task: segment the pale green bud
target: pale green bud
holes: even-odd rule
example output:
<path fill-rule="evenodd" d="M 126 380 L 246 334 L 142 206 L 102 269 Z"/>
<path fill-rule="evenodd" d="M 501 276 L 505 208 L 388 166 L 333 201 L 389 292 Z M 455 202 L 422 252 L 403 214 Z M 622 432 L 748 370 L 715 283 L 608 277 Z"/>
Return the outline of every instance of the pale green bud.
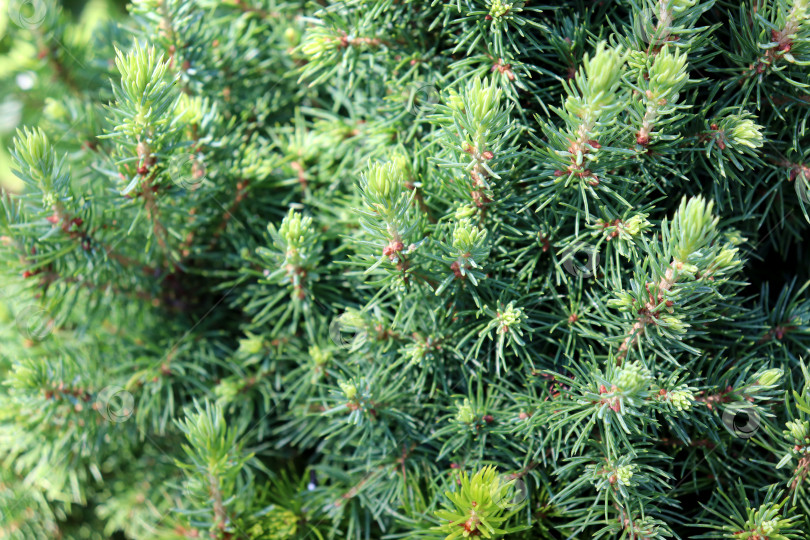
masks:
<path fill-rule="evenodd" d="M 738 250 L 735 248 L 723 248 L 718 254 L 715 259 L 715 267 L 720 268 L 726 268 L 734 266 L 738 261 Z"/>
<path fill-rule="evenodd" d="M 720 131 L 723 132 L 726 139 L 734 143 L 753 149 L 761 147 L 765 141 L 761 131 L 763 127 L 755 123 L 748 113 L 737 115 L 731 115 L 723 119 L 718 126 Z"/>
<path fill-rule="evenodd" d="M 499 324 L 498 332 L 505 333 L 510 327 L 519 325 L 523 318 L 523 312 L 521 308 L 515 308 L 511 301 L 504 310 L 498 313 L 497 320 Z"/>
<path fill-rule="evenodd" d="M 624 465 L 616 468 L 616 478 L 620 485 L 629 485 L 631 480 L 633 476 L 634 465 Z"/>
<path fill-rule="evenodd" d="M 68 112 L 63 103 L 59 100 L 48 97 L 45 100 L 45 104 L 44 113 L 50 118 L 54 120 L 62 120 L 67 118 Z"/>
<path fill-rule="evenodd" d="M 464 205 L 457 207 L 454 213 L 455 220 L 462 220 L 466 218 L 469 218 L 475 215 L 477 211 L 477 207 L 470 205 Z"/>
<path fill-rule="evenodd" d="M 627 364 L 625 364 L 619 372 L 614 384 L 623 391 L 629 393 L 633 393 L 644 390 L 648 388 L 651 376 L 649 370 L 638 361 Z"/>
<path fill-rule="evenodd" d="M 806 0 L 794 0 L 791 2 L 792 10 L 791 8 L 790 18 L 794 20 L 801 21 L 807 19 L 810 14 L 810 1 Z"/>
<path fill-rule="evenodd" d="M 635 215 L 626 220 L 623 224 L 622 231 L 626 233 L 631 236 L 635 236 L 644 229 L 646 229 L 650 225 L 643 215 Z"/>
<path fill-rule="evenodd" d="M 667 395 L 672 405 L 679 411 L 688 411 L 694 401 L 694 394 L 686 388 L 682 389 L 678 389 L 670 392 Z"/>
<path fill-rule="evenodd" d="M 291 511 L 275 505 L 270 505 L 268 510 L 262 512 L 262 516 L 260 520 L 254 524 L 246 531 L 249 538 L 260 540 L 292 540 L 300 537 L 298 527 L 299 519 L 297 515 Z"/>
<path fill-rule="evenodd" d="M 248 333 L 246 338 L 239 340 L 239 352 L 247 354 L 258 354 L 263 348 L 264 342 L 261 336 L 255 335 Z"/>
<path fill-rule="evenodd" d="M 672 0 L 669 4 L 669 8 L 673 14 L 680 14 L 693 7 L 698 3 L 698 0 Z M 660 1 L 666 2 L 666 0 L 662 0 Z"/>
<path fill-rule="evenodd" d="M 479 78 L 475 78 L 466 88 L 464 94 L 464 109 L 470 112 L 474 118 L 476 122 L 482 122 L 491 113 L 499 110 L 502 93 L 501 88 L 492 83 L 486 83 Z"/>
<path fill-rule="evenodd" d="M 509 13 L 509 12 L 512 7 L 512 3 L 503 2 L 500 0 L 493 0 L 490 8 L 489 15 L 494 19 L 498 19 Z"/>
<path fill-rule="evenodd" d="M 663 316 L 662 319 L 666 326 L 668 328 L 674 332 L 679 333 L 683 333 L 688 325 L 684 323 L 678 317 L 674 316 Z"/>
<path fill-rule="evenodd" d="M 14 141 L 14 145 L 16 150 L 24 162 L 33 168 L 49 165 L 53 160 L 52 148 L 47 136 L 42 129 L 38 128 L 31 130 L 24 128 L 24 130 L 18 130 Z"/>
<path fill-rule="evenodd" d="M 369 166 L 366 176 L 365 192 L 368 196 L 379 200 L 394 201 L 400 195 L 403 183 L 402 178 L 402 172 L 397 161 L 389 161 L 384 163 L 375 163 Z"/>
<path fill-rule="evenodd" d="M 56 203 L 58 199 L 57 195 L 52 192 L 48 191 L 43 193 L 42 198 L 42 202 L 43 208 L 52 208 Z"/>
<path fill-rule="evenodd" d="M 738 246 L 744 243 L 747 239 L 743 237 L 739 230 L 733 229 L 728 229 L 724 234 L 725 240 L 734 246 Z"/>
<path fill-rule="evenodd" d="M 355 329 L 364 328 L 366 324 L 365 320 L 360 313 L 354 310 L 348 310 L 339 316 L 339 320 L 342 327 L 350 329 Z"/>
<path fill-rule="evenodd" d="M 319 251 L 319 236 L 313 224 L 312 218 L 308 216 L 303 216 L 300 212 L 290 209 L 278 229 L 278 236 L 275 240 L 276 247 L 285 254 L 284 264 L 296 268 L 303 265 L 314 265 L 318 262 L 311 257 Z M 272 235 L 273 226 L 269 223 L 268 230 Z"/>
<path fill-rule="evenodd" d="M 760 527 L 763 533 L 767 535 L 770 535 L 778 531 L 779 527 L 779 521 L 780 520 L 776 519 L 769 520 L 763 521 Z"/>
<path fill-rule="evenodd" d="M 292 27 L 287 27 L 284 32 L 284 37 L 288 44 L 293 47 L 297 45 L 300 39 L 300 35 L 296 29 Z"/>
<path fill-rule="evenodd" d="M 634 304 L 634 299 L 631 293 L 624 291 L 620 291 L 622 292 L 617 293 L 617 298 L 615 298 L 608 300 L 608 306 L 622 309 L 631 308 Z"/>
<path fill-rule="evenodd" d="M 279 229 L 279 234 L 285 239 L 288 244 L 298 246 L 304 244 L 308 236 L 313 234 L 311 217 L 305 216 L 298 212 L 290 210 L 288 214 L 284 219 Z"/>
<path fill-rule="evenodd" d="M 473 423 L 476 419 L 476 417 L 469 399 L 465 398 L 463 403 L 457 405 L 458 411 L 457 410 L 456 420 L 460 422 L 465 424 L 469 424 Z"/>
<path fill-rule="evenodd" d="M 652 95 L 652 99 L 657 100 L 666 96 L 670 101 L 672 95 L 679 90 L 688 79 L 688 74 L 686 70 L 687 54 L 678 55 L 677 51 L 671 53 L 668 47 L 664 47 L 661 52 L 657 55 L 654 63 L 649 72 L 649 89 Z"/>
<path fill-rule="evenodd" d="M 245 386 L 244 382 L 235 378 L 231 379 L 222 379 L 214 388 L 214 393 L 217 398 L 221 400 L 230 401 L 237 397 L 244 390 Z"/>
<path fill-rule="evenodd" d="M 316 365 L 320 367 L 326 365 L 331 359 L 332 355 L 330 351 L 322 349 L 316 345 L 312 345 L 314 346 L 309 347 L 308 351 L 311 358 Z"/>
<path fill-rule="evenodd" d="M 485 229 L 481 230 L 468 219 L 464 219 L 457 222 L 456 226 L 453 232 L 452 246 L 462 252 L 468 252 L 475 248 L 479 242 L 485 238 L 487 233 Z"/>
<path fill-rule="evenodd" d="M 676 240 L 677 244 L 673 254 L 677 264 L 677 270 L 692 273 L 698 272 L 696 266 L 685 263 L 691 254 L 709 244 L 713 241 L 717 233 L 716 227 L 718 220 L 713 214 L 713 202 L 708 202 L 700 196 L 688 198 L 688 200 L 684 197 L 677 212 L 673 217 L 670 227 L 672 238 Z"/>
<path fill-rule="evenodd" d="M 810 422 L 807 421 L 797 420 L 786 422 L 789 433 L 798 441 L 803 442 L 805 438 L 810 435 Z"/>
<path fill-rule="evenodd" d="M 121 85 L 134 97 L 146 96 L 147 89 L 154 81 L 163 79 L 168 68 L 168 61 L 164 60 L 162 55 L 158 55 L 154 46 L 143 47 L 137 43 L 135 47 L 124 53 L 116 48 L 116 56 L 115 63 L 121 75 Z M 142 105 L 142 111 L 148 111 L 152 104 L 147 100 Z"/>
<path fill-rule="evenodd" d="M 732 129 L 732 138 L 737 142 L 751 148 L 757 148 L 762 146 L 764 138 L 759 131 L 763 128 L 749 119 L 744 119 Z"/>
<path fill-rule="evenodd" d="M 767 387 L 777 385 L 781 379 L 783 373 L 781 369 L 773 368 L 765 371 L 760 374 L 757 378 L 759 385 Z"/>
<path fill-rule="evenodd" d="M 427 348 L 425 343 L 421 342 L 416 342 L 408 352 L 410 359 L 410 364 L 421 364 L 427 354 Z"/>
<path fill-rule="evenodd" d="M 336 36 L 332 35 L 330 31 L 325 28 L 317 27 L 311 29 L 305 34 L 301 48 L 302 53 L 311 61 L 317 60 L 331 51 L 338 49 L 341 45 L 340 39 Z"/>
<path fill-rule="evenodd" d="M 198 96 L 190 96 L 181 92 L 179 100 L 179 110 L 183 112 L 181 113 L 183 121 L 188 124 L 200 124 L 203 118 L 203 99 Z"/>
<path fill-rule="evenodd" d="M 588 86 L 592 94 L 601 96 L 596 105 L 611 103 L 615 98 L 615 87 L 619 83 L 624 65 L 624 56 L 615 49 L 606 47 L 605 42 L 599 42 L 594 58 L 584 57 L 584 65 Z"/>
<path fill-rule="evenodd" d="M 447 96 L 446 101 L 447 105 L 452 109 L 460 113 L 465 111 L 464 100 L 454 89 L 450 89 Z"/>
<path fill-rule="evenodd" d="M 354 383 L 348 382 L 342 382 L 342 381 L 338 383 L 346 398 L 351 401 L 356 398 L 357 394 L 357 388 Z"/>

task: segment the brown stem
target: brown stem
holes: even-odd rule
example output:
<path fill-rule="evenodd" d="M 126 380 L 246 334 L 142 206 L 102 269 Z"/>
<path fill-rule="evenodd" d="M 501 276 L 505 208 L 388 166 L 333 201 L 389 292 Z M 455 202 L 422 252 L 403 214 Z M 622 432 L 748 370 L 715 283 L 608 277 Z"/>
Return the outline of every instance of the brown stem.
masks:
<path fill-rule="evenodd" d="M 233 214 L 244 199 L 249 185 L 249 180 L 245 179 L 237 183 L 236 187 L 237 189 L 233 200 L 228 208 L 223 215 L 221 221 L 213 233 L 213 238 L 209 245 L 209 248 L 214 246 L 219 238 L 225 230 L 229 221 L 233 216 Z"/>
<path fill-rule="evenodd" d="M 243 13 L 251 13 L 255 14 L 264 19 L 270 18 L 277 19 L 282 15 L 278 12 L 272 12 L 251 6 L 245 3 L 244 0 L 234 0 L 234 4 L 241 9 Z"/>
<path fill-rule="evenodd" d="M 152 181 L 154 180 L 156 172 L 153 172 L 144 182 L 142 193 L 145 200 L 145 206 L 148 217 L 152 223 L 154 233 L 159 245 L 165 254 L 169 262 L 173 259 L 167 242 L 168 238 L 167 230 L 160 220 L 158 206 L 153 191 Z"/>
<path fill-rule="evenodd" d="M 229 539 L 233 536 L 225 531 L 226 525 L 227 527 L 228 515 L 222 500 L 222 495 L 218 479 L 213 474 L 209 473 L 209 485 L 210 493 L 214 500 L 214 504 L 215 526 L 219 529 L 222 534 L 222 538 Z"/>
<path fill-rule="evenodd" d="M 654 324 L 660 313 L 660 309 L 654 308 L 663 300 L 664 292 L 669 291 L 676 282 L 675 269 L 682 264 L 673 259 L 663 278 L 659 281 L 657 297 L 653 298 L 650 288 L 651 283 L 647 283 L 648 301 L 639 311 L 639 316 L 633 325 L 629 334 L 624 340 L 620 346 L 616 359 L 617 366 L 620 366 L 627 355 L 631 347 L 638 343 L 638 338 L 644 334 L 647 325 L 651 323 Z"/>

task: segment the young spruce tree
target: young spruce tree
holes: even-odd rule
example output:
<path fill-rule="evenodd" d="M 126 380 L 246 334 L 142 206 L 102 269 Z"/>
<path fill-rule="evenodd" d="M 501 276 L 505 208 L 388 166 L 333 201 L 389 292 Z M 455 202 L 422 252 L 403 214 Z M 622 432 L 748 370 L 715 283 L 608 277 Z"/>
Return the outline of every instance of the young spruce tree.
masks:
<path fill-rule="evenodd" d="M 0 537 L 15 539 L 496 539 L 805 539 L 810 529 L 810 296 L 810 257 L 803 248 L 810 220 L 810 0 L 530 0 L 133 0 L 122 12 L 100 0 L 64 8 L 53 0 L 5 0 L 0 27 L 2 132 L 12 173 L 0 195 Z"/>

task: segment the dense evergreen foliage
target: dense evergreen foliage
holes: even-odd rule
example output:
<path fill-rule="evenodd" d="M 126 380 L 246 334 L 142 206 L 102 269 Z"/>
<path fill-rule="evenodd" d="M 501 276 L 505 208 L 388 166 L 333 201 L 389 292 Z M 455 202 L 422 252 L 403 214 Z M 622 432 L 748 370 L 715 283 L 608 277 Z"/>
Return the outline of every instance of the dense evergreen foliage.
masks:
<path fill-rule="evenodd" d="M 803 241 L 810 230 L 810 0 L 628 0 L 612 1 L 394 0 L 134 0 L 121 14 L 97 0 L 74 12 L 49 0 L 7 0 L 0 43 L 3 126 L 15 176 L 0 192 L 0 538 L 392 539 L 397 538 L 658 538 L 803 539 L 810 528 L 810 373 L 805 364 L 810 338 L 810 275 Z"/>

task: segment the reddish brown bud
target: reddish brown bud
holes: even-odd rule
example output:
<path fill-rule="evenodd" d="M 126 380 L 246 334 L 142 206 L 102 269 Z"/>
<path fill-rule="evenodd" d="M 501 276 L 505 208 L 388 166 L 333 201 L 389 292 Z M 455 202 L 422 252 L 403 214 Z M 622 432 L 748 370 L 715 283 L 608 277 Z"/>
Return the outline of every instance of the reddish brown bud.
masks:
<path fill-rule="evenodd" d="M 383 255 L 387 257 L 391 260 L 398 258 L 397 254 L 403 250 L 404 246 L 401 241 L 391 241 L 383 250 Z"/>

